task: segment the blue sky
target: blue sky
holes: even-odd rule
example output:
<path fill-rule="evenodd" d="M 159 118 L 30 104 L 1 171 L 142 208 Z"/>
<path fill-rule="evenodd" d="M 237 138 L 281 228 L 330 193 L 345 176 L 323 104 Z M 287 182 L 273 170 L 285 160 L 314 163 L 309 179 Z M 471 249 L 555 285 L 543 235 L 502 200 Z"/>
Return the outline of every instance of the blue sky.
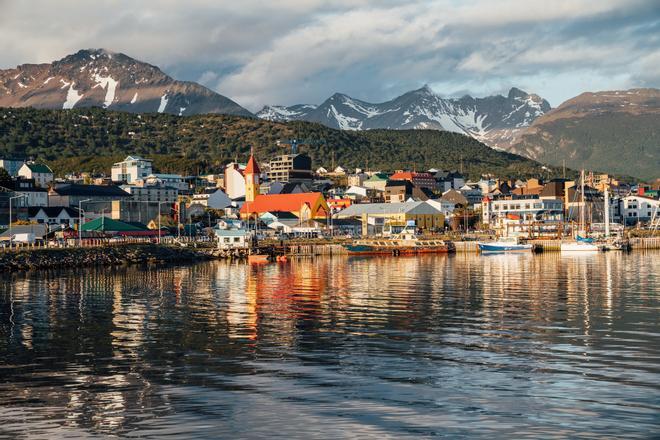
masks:
<path fill-rule="evenodd" d="M 84 48 L 101 47 L 123 53 L 156 65 L 175 78 L 198 81 L 254 111 L 266 104 L 319 103 L 336 91 L 369 101 L 383 101 L 428 83 L 440 95 L 454 96 L 468 93 L 479 96 L 506 92 L 512 85 L 545 97 L 554 106 L 582 92 L 640 87 L 660 87 L 660 2 L 651 0 L 481 0 L 449 1 L 333 0 L 227 1 L 193 0 L 184 2 L 172 0 L 148 1 L 101 0 L 90 1 L 0 0 L 0 69 L 23 63 L 49 62 Z"/>

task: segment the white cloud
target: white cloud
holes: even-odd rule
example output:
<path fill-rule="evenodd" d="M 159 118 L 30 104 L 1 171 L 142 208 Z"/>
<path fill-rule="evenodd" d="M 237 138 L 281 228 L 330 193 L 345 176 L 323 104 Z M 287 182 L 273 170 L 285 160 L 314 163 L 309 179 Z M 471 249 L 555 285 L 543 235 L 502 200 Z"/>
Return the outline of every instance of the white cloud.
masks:
<path fill-rule="evenodd" d="M 554 104 L 565 95 L 560 90 L 572 90 L 589 82 L 589 76 L 598 84 L 610 77 L 619 86 L 623 78 L 658 87 L 658 67 L 657 54 L 660 43 L 655 35 L 660 24 L 660 5 L 654 0 L 519 0 L 423 1 L 398 2 L 393 0 L 305 0 L 218 2 L 213 0 L 161 1 L 97 0 L 91 8 L 87 2 L 70 0 L 54 2 L 46 0 L 0 0 L 3 12 L 0 16 L 0 67 L 10 67 L 23 62 L 48 62 L 85 47 L 104 47 L 155 64 L 179 78 L 198 81 L 254 110 L 267 103 L 319 102 L 337 90 L 365 99 L 382 100 L 425 83 L 465 90 L 492 92 L 514 85 L 539 93 L 547 89 Z"/>

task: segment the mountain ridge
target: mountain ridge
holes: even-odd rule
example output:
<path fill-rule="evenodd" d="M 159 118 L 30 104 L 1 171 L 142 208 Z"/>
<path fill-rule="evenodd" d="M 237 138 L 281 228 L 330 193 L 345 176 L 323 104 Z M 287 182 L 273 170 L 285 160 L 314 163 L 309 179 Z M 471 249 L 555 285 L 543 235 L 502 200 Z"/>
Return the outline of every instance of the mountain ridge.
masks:
<path fill-rule="evenodd" d="M 550 104 L 538 95 L 527 93 L 515 87 L 511 88 L 507 96 L 495 95 L 479 98 L 475 98 L 468 95 L 458 98 L 444 98 L 434 92 L 427 84 L 418 89 L 407 92 L 390 100 L 379 103 L 372 103 L 353 98 L 343 93 L 335 93 L 319 105 L 307 104 L 300 104 L 292 106 L 266 106 L 256 114 L 259 118 L 278 121 L 305 120 L 311 122 L 317 122 L 332 128 L 348 130 L 362 130 L 379 128 L 388 129 L 429 129 L 444 130 L 468 135 L 493 147 L 504 148 L 515 134 L 531 124 L 534 119 L 550 111 Z"/>
<path fill-rule="evenodd" d="M 96 106 L 109 109 L 137 113 L 153 112 L 186 115 L 201 113 L 219 113 L 252 116 L 250 112 L 230 99 L 194 82 L 175 80 L 163 72 L 156 66 L 135 59 L 122 53 L 99 49 L 83 49 L 50 63 L 23 64 L 11 69 L 0 70 L 0 107 L 30 107 L 48 109 L 66 109 Z"/>

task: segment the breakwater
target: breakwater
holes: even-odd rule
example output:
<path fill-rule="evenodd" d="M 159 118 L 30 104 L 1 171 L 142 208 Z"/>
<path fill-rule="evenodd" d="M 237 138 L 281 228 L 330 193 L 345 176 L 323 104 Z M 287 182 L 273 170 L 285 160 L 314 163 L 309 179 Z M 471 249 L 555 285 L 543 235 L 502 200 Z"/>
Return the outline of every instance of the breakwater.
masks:
<path fill-rule="evenodd" d="M 131 264 L 160 264 L 190 262 L 212 259 L 213 255 L 207 250 L 190 248 L 150 244 L 131 244 L 124 245 L 82 248 L 60 248 L 15 250 L 0 253 L 0 271 L 16 271 L 37 269 L 68 268 L 95 266 L 109 266 Z"/>

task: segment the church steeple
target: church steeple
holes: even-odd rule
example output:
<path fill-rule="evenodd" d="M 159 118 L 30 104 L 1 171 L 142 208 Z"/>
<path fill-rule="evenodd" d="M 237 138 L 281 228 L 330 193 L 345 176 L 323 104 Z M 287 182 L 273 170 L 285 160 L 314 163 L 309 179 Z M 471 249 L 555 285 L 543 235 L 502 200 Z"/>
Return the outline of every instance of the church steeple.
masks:
<path fill-rule="evenodd" d="M 251 154 L 244 172 L 246 193 L 245 198 L 246 202 L 250 202 L 254 201 L 257 195 L 259 195 L 260 182 L 260 170 L 256 161 L 254 157 L 253 151 L 251 148 Z"/>

